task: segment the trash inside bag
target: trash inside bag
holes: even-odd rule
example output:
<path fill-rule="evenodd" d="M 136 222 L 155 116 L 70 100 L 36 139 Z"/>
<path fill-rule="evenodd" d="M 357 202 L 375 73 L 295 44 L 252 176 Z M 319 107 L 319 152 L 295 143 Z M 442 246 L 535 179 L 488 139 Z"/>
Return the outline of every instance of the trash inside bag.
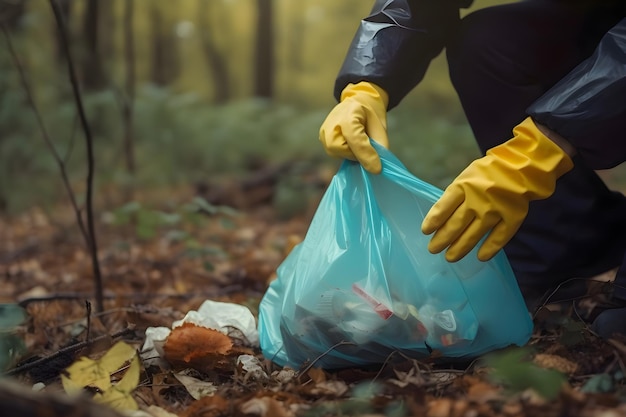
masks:
<path fill-rule="evenodd" d="M 297 368 L 315 361 L 315 365 L 326 369 L 381 364 L 395 351 L 417 359 L 434 355 L 445 358 L 467 358 L 510 345 L 524 345 L 532 333 L 532 322 L 509 264 L 502 251 L 488 262 L 478 261 L 475 251 L 456 263 L 449 263 L 442 254 L 432 255 L 427 249 L 429 238 L 420 231 L 422 220 L 442 191 L 412 175 L 390 151 L 372 142 L 382 160 L 383 169 L 380 175 L 369 174 L 356 162 L 344 161 L 321 200 L 304 240 L 294 248 L 277 270 L 277 279 L 272 282 L 260 304 L 258 328 L 261 348 L 265 357 L 280 365 Z"/>

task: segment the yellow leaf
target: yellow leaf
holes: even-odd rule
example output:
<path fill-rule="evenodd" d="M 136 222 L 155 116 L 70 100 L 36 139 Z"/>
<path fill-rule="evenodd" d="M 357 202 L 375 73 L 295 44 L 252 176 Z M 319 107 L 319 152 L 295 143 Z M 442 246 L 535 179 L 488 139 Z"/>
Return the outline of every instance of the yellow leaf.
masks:
<path fill-rule="evenodd" d="M 136 352 L 129 367 L 123 377 L 115 386 L 116 389 L 126 392 L 132 392 L 137 386 L 139 382 L 140 372 L 140 364 L 139 359 Z"/>
<path fill-rule="evenodd" d="M 104 372 L 97 362 L 86 357 L 83 357 L 66 369 L 65 373 L 61 373 L 62 384 L 65 390 L 69 394 L 74 394 L 80 392 L 87 386 L 96 387 L 101 390 L 107 390 L 110 386 L 110 374 Z"/>
<path fill-rule="evenodd" d="M 105 402 L 115 408 L 122 409 L 137 409 L 137 404 L 129 394 L 138 386 L 140 368 L 140 364 L 134 348 L 123 342 L 118 342 L 104 355 L 98 361 L 83 357 L 70 366 L 62 376 L 62 383 L 65 391 L 69 394 L 80 392 L 86 387 L 98 388 L 98 392 L 94 398 L 98 398 L 101 402 Z M 111 375 L 116 372 L 128 361 L 131 361 L 129 368 L 122 379 L 114 386 L 111 382 Z M 117 408 L 118 403 L 121 408 Z"/>
<path fill-rule="evenodd" d="M 132 359 L 136 354 L 136 349 L 124 342 L 120 341 L 113 346 L 99 361 L 100 365 L 105 372 L 112 374 L 121 368 L 124 364 Z"/>
<path fill-rule="evenodd" d="M 118 410 L 137 410 L 138 406 L 131 394 L 137 386 L 139 382 L 140 370 L 140 364 L 138 356 L 135 355 L 132 360 L 129 367 L 121 380 L 117 384 L 113 385 L 105 391 L 94 396 L 95 401 L 109 406 Z"/>

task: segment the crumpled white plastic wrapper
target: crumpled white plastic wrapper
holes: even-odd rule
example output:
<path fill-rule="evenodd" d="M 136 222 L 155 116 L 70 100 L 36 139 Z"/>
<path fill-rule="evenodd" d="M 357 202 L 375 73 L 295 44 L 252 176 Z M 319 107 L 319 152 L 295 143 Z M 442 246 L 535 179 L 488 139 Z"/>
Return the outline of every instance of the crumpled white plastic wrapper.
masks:
<path fill-rule="evenodd" d="M 173 323 L 173 327 L 181 326 L 184 323 L 189 322 L 201 326 L 218 330 L 227 335 L 236 339 L 241 339 L 244 344 L 248 346 L 255 347 L 259 345 L 259 336 L 257 331 L 255 318 L 247 307 L 237 304 L 212 301 L 213 300 L 206 300 L 197 311 L 189 311 L 182 320 Z"/>
<path fill-rule="evenodd" d="M 255 318 L 247 307 L 237 304 L 206 300 L 197 311 L 189 311 L 182 320 L 176 321 L 172 324 L 172 329 L 187 323 L 191 323 L 201 326 L 217 330 L 235 339 L 239 340 L 246 346 L 259 347 L 259 336 Z M 163 364 L 162 357 L 164 356 L 163 347 L 172 330 L 166 327 L 151 327 L 146 329 L 146 339 L 141 351 L 141 357 L 146 365 Z"/>

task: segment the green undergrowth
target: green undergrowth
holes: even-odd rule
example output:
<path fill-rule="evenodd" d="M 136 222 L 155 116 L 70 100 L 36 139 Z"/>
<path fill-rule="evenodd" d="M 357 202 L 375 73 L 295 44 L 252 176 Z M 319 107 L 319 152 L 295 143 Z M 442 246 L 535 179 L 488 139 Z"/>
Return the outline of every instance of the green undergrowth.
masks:
<path fill-rule="evenodd" d="M 146 86 L 140 90 L 134 105 L 133 136 L 136 169 L 132 176 L 126 168 L 123 140 L 124 126 L 119 98 L 111 91 L 83 95 L 95 145 L 97 194 L 99 187 L 123 187 L 131 184 L 137 189 L 168 187 L 199 182 L 241 173 L 255 163 L 274 164 L 295 160 L 314 161 L 321 167 L 337 167 L 339 162 L 326 156 L 318 140 L 319 128 L 330 108 L 305 109 L 286 104 L 251 99 L 220 106 L 211 105 L 194 93 L 178 94 L 162 88 Z M 0 208 L 5 212 L 14 213 L 33 205 L 56 203 L 65 196 L 58 167 L 43 139 L 32 110 L 21 90 L 9 89 L 0 99 L 0 129 L 3 133 L 0 143 Z M 463 121 L 454 123 L 446 114 L 437 114 L 434 110 L 408 102 L 389 113 L 389 133 L 392 151 L 418 176 L 438 186 L 444 186 L 478 153 L 469 129 Z M 65 162 L 70 180 L 80 200 L 83 192 L 86 172 L 84 136 L 77 119 L 75 106 L 70 96 L 59 96 L 52 87 L 40 91 L 37 98 L 39 110 L 57 150 Z"/>

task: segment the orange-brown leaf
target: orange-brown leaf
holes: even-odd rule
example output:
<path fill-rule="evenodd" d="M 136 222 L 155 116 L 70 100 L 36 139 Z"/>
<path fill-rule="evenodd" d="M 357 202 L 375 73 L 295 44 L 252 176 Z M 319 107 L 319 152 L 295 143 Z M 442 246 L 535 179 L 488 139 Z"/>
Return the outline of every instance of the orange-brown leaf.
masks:
<path fill-rule="evenodd" d="M 165 359 L 169 362 L 173 364 L 185 363 L 192 367 L 200 363 L 200 367 L 207 363 L 207 359 L 214 361 L 221 357 L 229 354 L 233 346 L 232 340 L 226 335 L 214 329 L 198 326 L 192 323 L 185 323 L 181 326 L 174 328 L 165 343 L 164 348 Z"/>
<path fill-rule="evenodd" d="M 221 396 L 216 395 L 214 396 L 204 397 L 192 403 L 181 415 L 181 417 L 222 417 L 232 415 L 229 410 L 230 406 L 229 401 Z"/>

